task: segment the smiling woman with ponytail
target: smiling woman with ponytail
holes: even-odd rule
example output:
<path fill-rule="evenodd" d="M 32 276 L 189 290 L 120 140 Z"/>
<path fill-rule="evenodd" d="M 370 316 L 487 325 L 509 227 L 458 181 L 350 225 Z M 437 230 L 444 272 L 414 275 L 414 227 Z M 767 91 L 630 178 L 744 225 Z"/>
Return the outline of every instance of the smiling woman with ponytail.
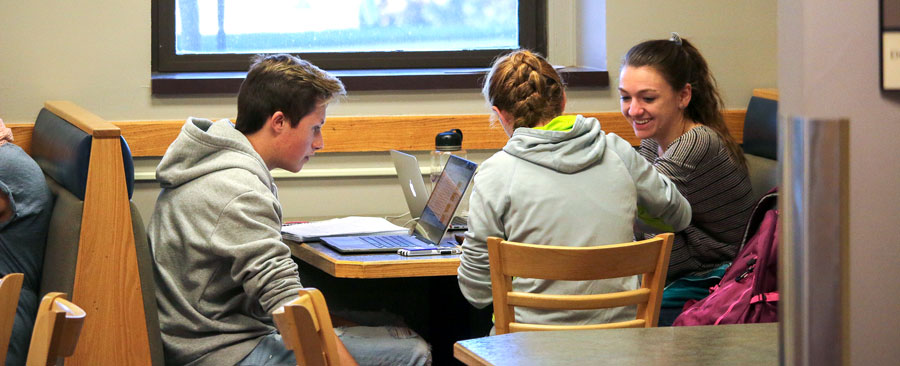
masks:
<path fill-rule="evenodd" d="M 730 263 L 739 248 L 746 223 L 754 203 L 745 159 L 740 148 L 728 131 L 721 110 L 723 103 L 714 78 L 705 59 L 691 42 L 674 33 L 670 39 L 645 41 L 631 48 L 623 58 L 619 81 L 622 113 L 631 124 L 637 137 L 642 139 L 640 153 L 662 173 L 669 177 L 691 204 L 693 213 L 691 225 L 676 234 L 667 277 L 667 284 L 684 277 L 702 278 Z M 677 315 L 685 298 L 676 299 L 668 289 L 663 301 L 664 308 L 660 320 L 660 326 L 666 324 L 666 307 L 671 307 L 669 315 Z M 704 289 L 697 292 L 699 297 L 706 293 Z"/>

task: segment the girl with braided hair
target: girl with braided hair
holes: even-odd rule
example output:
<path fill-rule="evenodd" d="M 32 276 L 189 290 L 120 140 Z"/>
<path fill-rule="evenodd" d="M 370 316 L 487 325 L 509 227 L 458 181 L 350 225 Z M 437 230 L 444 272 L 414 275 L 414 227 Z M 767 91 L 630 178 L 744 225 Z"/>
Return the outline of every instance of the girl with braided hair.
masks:
<path fill-rule="evenodd" d="M 557 72 L 542 56 L 520 49 L 496 60 L 484 83 L 483 94 L 492 112 L 491 119 L 499 123 L 510 138 L 505 147 L 484 162 L 475 176 L 470 204 L 469 229 L 465 236 L 458 279 L 461 291 L 470 303 L 480 309 L 492 303 L 490 273 L 486 239 L 493 236 L 519 242 L 571 246 L 593 246 L 633 241 L 633 228 L 639 207 L 659 219 L 656 228 L 660 231 L 681 230 L 689 224 L 690 207 L 669 179 L 660 174 L 623 139 L 603 131 L 598 120 L 577 115 L 563 115 L 566 99 L 564 84 Z M 600 310 L 562 311 L 516 308 L 516 320 L 544 324 L 592 324 L 634 320 L 636 312 L 634 306 Z M 517 291 L 541 293 L 596 294 L 636 289 L 639 285 L 637 275 L 623 278 L 595 281 L 553 281 L 517 278 L 512 282 Z"/>
<path fill-rule="evenodd" d="M 685 300 L 705 297 L 709 287 L 718 282 L 714 272 L 724 272 L 724 266 L 731 262 L 739 248 L 747 221 L 755 203 L 744 157 L 739 146 L 727 130 L 721 110 L 723 104 L 714 79 L 704 58 L 693 44 L 674 33 L 671 39 L 645 41 L 631 48 L 624 57 L 619 80 L 622 113 L 631 124 L 638 138 L 642 139 L 640 154 L 660 172 L 670 178 L 691 204 L 693 213 L 690 225 L 675 235 L 667 278 L 668 286 L 664 294 L 660 325 L 666 325 L 678 315 Z M 687 276 L 689 280 L 670 285 L 675 281 Z M 712 284 L 697 282 L 705 278 L 712 280 Z M 685 288 L 682 283 L 691 284 Z"/>

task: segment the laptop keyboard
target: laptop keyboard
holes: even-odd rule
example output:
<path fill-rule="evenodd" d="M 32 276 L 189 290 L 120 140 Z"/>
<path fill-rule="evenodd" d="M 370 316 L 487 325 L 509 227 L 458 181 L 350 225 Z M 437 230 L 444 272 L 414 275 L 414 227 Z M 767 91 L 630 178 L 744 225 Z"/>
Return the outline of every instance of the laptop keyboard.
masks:
<path fill-rule="evenodd" d="M 408 237 L 402 236 L 365 236 L 360 238 L 370 244 L 380 248 L 396 248 L 419 247 L 423 246 L 419 242 Z"/>

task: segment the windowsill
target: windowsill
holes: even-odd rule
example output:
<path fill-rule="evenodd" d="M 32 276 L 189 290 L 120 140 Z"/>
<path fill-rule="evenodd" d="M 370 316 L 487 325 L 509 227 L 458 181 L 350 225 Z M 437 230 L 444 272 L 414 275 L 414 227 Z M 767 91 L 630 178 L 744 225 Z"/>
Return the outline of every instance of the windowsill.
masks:
<path fill-rule="evenodd" d="M 395 69 L 373 70 L 338 70 L 329 72 L 341 79 L 348 91 L 406 90 L 461 89 L 480 89 L 487 69 L 479 68 L 463 68 L 459 69 Z M 156 96 L 202 94 L 236 94 L 247 72 L 185 72 L 183 73 L 153 73 L 151 77 L 152 94 Z M 569 87 L 605 88 L 609 86 L 608 71 L 585 67 L 565 67 L 558 70 Z"/>

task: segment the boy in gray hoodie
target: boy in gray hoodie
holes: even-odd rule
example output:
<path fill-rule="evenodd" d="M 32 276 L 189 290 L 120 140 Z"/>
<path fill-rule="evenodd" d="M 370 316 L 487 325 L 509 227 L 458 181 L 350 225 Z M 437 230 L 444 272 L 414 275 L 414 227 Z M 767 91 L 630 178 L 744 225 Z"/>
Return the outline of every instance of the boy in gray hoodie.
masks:
<path fill-rule="evenodd" d="M 324 144 L 321 133 L 328 104 L 346 92 L 339 80 L 306 61 L 288 54 L 256 58 L 240 88 L 236 123 L 189 118 L 157 167 L 157 176 L 162 188 L 148 227 L 155 266 L 156 295 L 167 364 L 189 365 L 282 364 L 296 365 L 293 354 L 285 348 L 273 324 L 271 313 L 297 296 L 302 285 L 288 246 L 281 241 L 282 209 L 270 170 L 278 167 L 296 173 Z M 430 359 L 427 344 L 420 338 L 397 340 L 407 343 L 379 353 L 364 343 L 346 344 L 360 363 L 382 363 L 386 360 L 369 360 L 368 354 L 375 353 L 392 363 L 421 364 Z"/>

